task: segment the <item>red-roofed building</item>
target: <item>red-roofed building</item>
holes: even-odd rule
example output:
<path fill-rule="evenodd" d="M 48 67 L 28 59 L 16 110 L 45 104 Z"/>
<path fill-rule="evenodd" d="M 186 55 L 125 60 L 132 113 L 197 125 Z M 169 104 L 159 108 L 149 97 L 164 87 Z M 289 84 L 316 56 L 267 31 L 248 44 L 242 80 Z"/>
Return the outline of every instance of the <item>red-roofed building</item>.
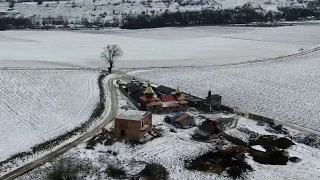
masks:
<path fill-rule="evenodd" d="M 172 94 L 168 95 L 161 95 L 161 96 L 160 98 L 162 102 L 169 102 L 176 101 L 177 100 L 174 95 L 170 95 Z"/>
<path fill-rule="evenodd" d="M 185 96 L 181 93 L 179 86 L 174 94 L 159 95 L 161 96 L 159 98 L 154 96 L 155 95 L 150 83 L 149 82 L 144 94 L 145 95 L 138 98 L 142 101 L 139 102 L 141 107 L 145 110 L 158 113 L 163 112 L 171 112 L 185 110 L 187 106 L 188 102 L 185 100 Z"/>

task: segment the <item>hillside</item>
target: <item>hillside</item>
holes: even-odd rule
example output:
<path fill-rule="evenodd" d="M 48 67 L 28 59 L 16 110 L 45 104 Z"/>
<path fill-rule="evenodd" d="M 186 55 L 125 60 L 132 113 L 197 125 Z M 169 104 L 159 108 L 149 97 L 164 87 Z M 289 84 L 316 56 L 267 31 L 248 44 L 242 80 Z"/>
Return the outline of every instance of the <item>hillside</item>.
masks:
<path fill-rule="evenodd" d="M 37 2 L 28 2 L 16 3 L 14 6 L 14 10 L 8 12 L 9 3 L 3 0 L 0 3 L 0 12 L 4 13 L 14 14 L 17 16 L 31 17 L 36 21 L 50 17 L 66 20 L 70 23 L 79 23 L 83 21 L 83 17 L 87 19 L 91 22 L 97 21 L 104 22 L 109 22 L 118 21 L 113 18 L 120 18 L 124 14 L 139 14 L 143 12 L 151 14 L 164 12 L 165 10 L 174 11 L 200 10 L 203 9 L 226 9 L 244 5 L 244 4 L 249 3 L 254 7 L 260 7 L 265 10 L 277 10 L 277 7 L 288 6 L 305 6 L 309 0 L 304 1 L 296 0 L 151 0 L 147 1 L 143 0 L 85 0 L 63 1 L 57 1 L 45 2 L 41 5 L 37 5 Z"/>

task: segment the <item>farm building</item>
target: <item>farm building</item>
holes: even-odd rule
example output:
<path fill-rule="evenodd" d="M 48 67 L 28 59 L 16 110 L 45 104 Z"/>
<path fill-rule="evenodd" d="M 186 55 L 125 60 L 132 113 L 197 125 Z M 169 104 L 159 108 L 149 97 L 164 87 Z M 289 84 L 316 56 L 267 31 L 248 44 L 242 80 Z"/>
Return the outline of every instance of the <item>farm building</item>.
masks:
<path fill-rule="evenodd" d="M 201 140 L 209 140 L 215 138 L 216 138 L 220 135 L 220 131 L 221 132 L 217 126 L 218 120 L 212 119 L 206 119 L 199 127 L 196 131 L 195 129 L 195 135 L 194 133 L 193 138 Z"/>
<path fill-rule="evenodd" d="M 194 96 L 190 94 L 186 94 L 186 101 L 188 101 L 188 105 L 196 108 L 199 109 L 207 111 L 220 110 L 221 108 L 221 101 L 222 97 L 220 95 L 216 94 L 211 95 L 211 91 L 209 91 L 207 96 L 206 99 L 204 99 Z"/>
<path fill-rule="evenodd" d="M 212 96 L 211 91 L 210 92 L 209 90 L 208 95 L 205 100 L 204 102 L 205 110 L 210 111 L 212 111 L 212 109 L 221 109 L 221 96 L 217 94 L 213 94 Z"/>
<path fill-rule="evenodd" d="M 127 138 L 125 139 L 139 140 L 143 138 L 147 133 L 151 133 L 152 129 L 152 114 L 149 112 L 132 110 L 128 110 L 115 117 L 115 135 L 118 137 Z"/>
<path fill-rule="evenodd" d="M 186 113 L 181 112 L 176 114 L 170 115 L 165 117 L 165 122 L 169 123 L 179 128 L 188 128 L 192 127 L 196 125 L 195 121 L 193 117 Z"/>

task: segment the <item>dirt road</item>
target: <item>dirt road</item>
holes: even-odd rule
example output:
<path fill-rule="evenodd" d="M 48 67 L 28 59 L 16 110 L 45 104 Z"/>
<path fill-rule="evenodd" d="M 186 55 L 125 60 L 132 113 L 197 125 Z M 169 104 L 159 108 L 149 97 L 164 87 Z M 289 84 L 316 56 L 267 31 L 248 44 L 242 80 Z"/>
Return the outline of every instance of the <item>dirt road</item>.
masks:
<path fill-rule="evenodd" d="M 111 122 L 117 113 L 118 107 L 118 99 L 116 91 L 116 89 L 113 84 L 113 80 L 116 78 L 114 76 L 114 78 L 110 78 L 108 81 L 108 86 L 109 92 L 111 95 L 111 109 L 109 114 L 105 117 L 103 117 L 103 121 L 93 129 L 83 135 L 74 141 L 61 147 L 58 149 L 36 160 L 8 173 L 1 177 L 0 178 L 2 180 L 9 180 L 14 179 L 42 165 L 50 160 L 50 159 L 55 158 L 63 154 L 69 150 L 70 149 L 80 144 L 87 139 L 93 136 L 98 132 L 110 122 Z"/>

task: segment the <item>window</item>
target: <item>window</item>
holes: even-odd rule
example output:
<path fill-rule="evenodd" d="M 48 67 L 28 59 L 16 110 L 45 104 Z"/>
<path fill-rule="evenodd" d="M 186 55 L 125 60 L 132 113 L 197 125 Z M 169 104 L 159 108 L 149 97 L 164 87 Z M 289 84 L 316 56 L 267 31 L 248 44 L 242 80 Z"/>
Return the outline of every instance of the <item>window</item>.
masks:
<path fill-rule="evenodd" d="M 144 125 L 144 121 L 142 119 L 141 123 L 141 127 L 145 126 Z"/>

